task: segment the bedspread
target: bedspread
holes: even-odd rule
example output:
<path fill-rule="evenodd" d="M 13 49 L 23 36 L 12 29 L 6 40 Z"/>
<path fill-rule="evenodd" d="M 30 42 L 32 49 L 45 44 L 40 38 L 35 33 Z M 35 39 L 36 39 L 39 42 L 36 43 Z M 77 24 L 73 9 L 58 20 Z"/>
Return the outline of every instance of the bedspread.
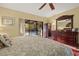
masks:
<path fill-rule="evenodd" d="M 53 40 L 49 39 L 36 36 L 19 36 L 21 37 L 17 37 L 12 40 L 12 46 L 1 49 L 0 50 L 0 56 L 72 56 L 73 54 L 71 50 L 71 49 L 66 46 L 64 46 L 64 45 L 57 42 Z"/>

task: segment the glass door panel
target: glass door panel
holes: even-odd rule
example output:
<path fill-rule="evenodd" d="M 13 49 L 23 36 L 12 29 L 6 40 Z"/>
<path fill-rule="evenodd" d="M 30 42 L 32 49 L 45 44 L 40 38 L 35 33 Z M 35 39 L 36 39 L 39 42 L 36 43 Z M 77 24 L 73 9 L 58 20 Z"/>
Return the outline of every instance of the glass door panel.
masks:
<path fill-rule="evenodd" d="M 36 22 L 31 21 L 29 25 L 30 35 L 35 36 L 36 34 Z"/>
<path fill-rule="evenodd" d="M 30 34 L 29 31 L 29 23 L 25 23 L 25 35 L 29 35 Z"/>
<path fill-rule="evenodd" d="M 37 28 L 38 30 L 38 35 L 41 36 L 42 36 L 43 32 L 42 34 L 43 28 L 43 26 L 42 22 L 38 22 Z"/>

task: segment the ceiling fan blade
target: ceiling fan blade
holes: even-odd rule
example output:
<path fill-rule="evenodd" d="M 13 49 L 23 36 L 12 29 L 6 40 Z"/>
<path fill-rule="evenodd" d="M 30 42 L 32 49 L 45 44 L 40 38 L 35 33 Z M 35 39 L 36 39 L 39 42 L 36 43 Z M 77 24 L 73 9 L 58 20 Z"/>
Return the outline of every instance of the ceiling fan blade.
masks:
<path fill-rule="evenodd" d="M 45 2 L 39 9 L 39 10 L 43 8 L 46 4 Z"/>
<path fill-rule="evenodd" d="M 56 8 L 54 6 L 53 3 L 49 3 L 49 5 L 51 9 L 52 10 Z"/>

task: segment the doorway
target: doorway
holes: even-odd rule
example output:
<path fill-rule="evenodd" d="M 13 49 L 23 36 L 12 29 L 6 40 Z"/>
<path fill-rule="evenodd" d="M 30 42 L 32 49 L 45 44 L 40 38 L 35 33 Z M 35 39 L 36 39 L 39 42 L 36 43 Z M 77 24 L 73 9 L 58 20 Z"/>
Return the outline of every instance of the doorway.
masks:
<path fill-rule="evenodd" d="M 43 36 L 43 22 L 30 20 L 25 20 L 25 35 L 38 36 L 36 35 L 40 36 Z"/>

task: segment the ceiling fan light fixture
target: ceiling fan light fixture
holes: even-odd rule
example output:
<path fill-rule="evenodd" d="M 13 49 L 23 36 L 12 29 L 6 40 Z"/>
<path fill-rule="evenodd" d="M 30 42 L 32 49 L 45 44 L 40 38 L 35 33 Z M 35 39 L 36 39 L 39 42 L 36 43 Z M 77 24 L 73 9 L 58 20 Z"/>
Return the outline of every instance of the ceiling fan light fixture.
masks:
<path fill-rule="evenodd" d="M 52 10 L 56 9 L 55 8 L 53 4 L 54 3 L 49 3 L 48 2 L 49 6 L 51 9 Z M 48 3 L 45 3 L 38 9 L 40 10 Z"/>

